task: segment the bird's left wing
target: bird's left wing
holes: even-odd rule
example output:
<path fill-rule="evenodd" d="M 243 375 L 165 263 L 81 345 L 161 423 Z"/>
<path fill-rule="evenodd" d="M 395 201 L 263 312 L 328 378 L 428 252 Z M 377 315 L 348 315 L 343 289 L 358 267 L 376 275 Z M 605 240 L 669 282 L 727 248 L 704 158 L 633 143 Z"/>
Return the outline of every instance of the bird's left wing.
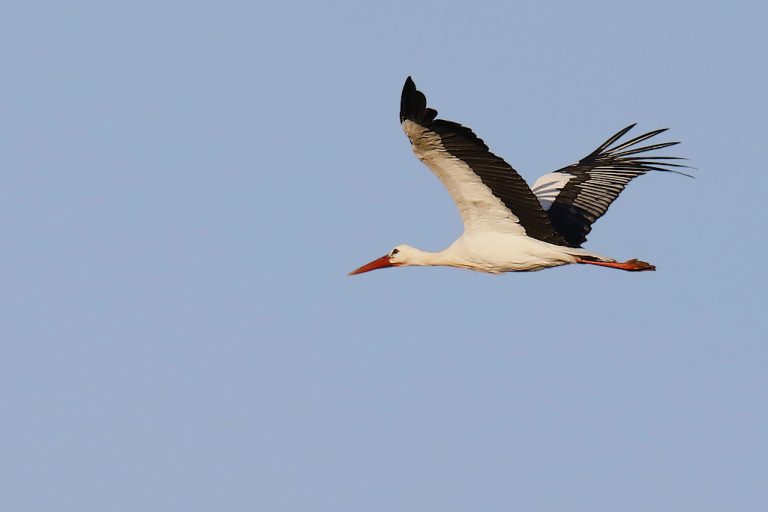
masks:
<path fill-rule="evenodd" d="M 674 169 L 689 167 L 672 162 L 682 158 L 665 156 L 636 156 L 639 154 L 675 145 L 679 142 L 665 142 L 637 147 L 640 143 L 666 131 L 666 129 L 659 129 L 638 136 L 620 144 L 615 143 L 635 126 L 634 124 L 623 129 L 608 139 L 594 151 L 576 163 L 540 177 L 531 188 L 547 213 L 553 226 L 565 239 L 570 247 L 579 247 L 584 243 L 593 223 L 604 214 L 630 181 L 637 177 L 652 171 L 672 172 L 687 175 Z"/>
<path fill-rule="evenodd" d="M 417 88 L 409 76 L 404 85 L 401 98 L 400 121 L 417 157 L 425 163 L 443 183 L 459 209 L 466 231 L 495 231 L 523 235 L 554 244 L 564 245 L 564 239 L 553 227 L 547 215 L 527 184 L 508 163 L 488 150 L 486 144 L 468 128 L 457 123 L 436 118 L 438 111 L 427 107 L 426 98 Z"/>

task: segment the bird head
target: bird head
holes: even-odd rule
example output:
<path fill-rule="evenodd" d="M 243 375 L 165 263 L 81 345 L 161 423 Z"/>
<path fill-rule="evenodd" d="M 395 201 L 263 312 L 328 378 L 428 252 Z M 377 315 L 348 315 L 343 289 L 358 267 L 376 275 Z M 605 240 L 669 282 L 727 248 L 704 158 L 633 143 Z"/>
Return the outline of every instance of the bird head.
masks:
<path fill-rule="evenodd" d="M 397 266 L 405 266 L 414 264 L 414 258 L 417 252 L 414 248 L 406 245 L 398 245 L 386 255 L 372 261 L 347 274 L 354 275 L 382 268 Z"/>

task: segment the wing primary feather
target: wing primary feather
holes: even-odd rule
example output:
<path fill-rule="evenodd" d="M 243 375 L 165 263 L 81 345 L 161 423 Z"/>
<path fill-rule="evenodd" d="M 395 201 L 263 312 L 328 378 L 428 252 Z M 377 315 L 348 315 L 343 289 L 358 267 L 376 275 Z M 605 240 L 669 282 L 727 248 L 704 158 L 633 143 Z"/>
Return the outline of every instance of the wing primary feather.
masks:
<path fill-rule="evenodd" d="M 679 144 L 679 140 L 674 142 L 669 142 L 663 143 L 631 149 L 615 153 L 610 151 L 610 156 L 615 158 L 619 158 L 635 154 L 661 149 Z"/>
<path fill-rule="evenodd" d="M 612 148 L 609 152 L 614 153 L 623 149 L 627 147 L 631 146 L 655 136 L 660 134 L 668 130 L 668 128 L 664 128 L 662 129 L 658 129 L 639 136 L 632 139 Z"/>
<path fill-rule="evenodd" d="M 596 155 L 602 153 L 606 149 L 612 144 L 619 139 L 629 131 L 636 126 L 636 123 L 633 123 L 615 134 L 598 147 L 591 155 Z"/>

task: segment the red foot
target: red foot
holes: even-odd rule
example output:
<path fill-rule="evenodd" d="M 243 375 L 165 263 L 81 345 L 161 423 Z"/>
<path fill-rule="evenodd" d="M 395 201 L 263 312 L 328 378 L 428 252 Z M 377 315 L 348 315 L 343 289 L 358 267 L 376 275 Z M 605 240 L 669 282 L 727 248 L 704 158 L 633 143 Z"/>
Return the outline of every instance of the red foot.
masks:
<path fill-rule="evenodd" d="M 577 259 L 577 263 L 597 265 L 629 271 L 654 271 L 657 269 L 653 265 L 636 259 L 632 259 L 622 263 L 620 262 L 613 262 L 595 261 L 583 259 Z"/>

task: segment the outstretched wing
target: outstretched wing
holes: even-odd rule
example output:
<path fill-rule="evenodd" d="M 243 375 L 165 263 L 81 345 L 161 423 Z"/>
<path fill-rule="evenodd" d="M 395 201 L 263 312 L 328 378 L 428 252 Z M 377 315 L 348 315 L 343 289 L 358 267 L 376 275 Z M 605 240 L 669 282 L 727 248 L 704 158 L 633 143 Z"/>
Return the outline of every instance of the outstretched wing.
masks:
<path fill-rule="evenodd" d="M 590 154 L 577 163 L 540 177 L 535 183 L 532 190 L 547 213 L 554 228 L 564 237 L 568 246 L 579 247 L 585 242 L 594 222 L 606 213 L 610 205 L 632 179 L 652 171 L 673 172 L 689 176 L 672 168 L 688 167 L 670 161 L 682 158 L 662 156 L 635 156 L 639 154 L 675 145 L 680 142 L 666 142 L 640 147 L 636 145 L 667 130 L 665 129 L 654 130 L 612 147 L 617 141 L 636 125 L 633 124 L 615 134 Z"/>
<path fill-rule="evenodd" d="M 400 116 L 403 129 L 410 140 L 416 156 L 428 166 L 445 186 L 459 209 L 466 231 L 496 231 L 523 235 L 554 244 L 565 245 L 564 239 L 553 227 L 549 218 L 526 183 L 509 164 L 489 151 L 485 143 L 468 128 L 457 123 L 436 118 L 438 111 L 427 107 L 425 95 L 417 90 L 412 78 L 408 77 L 402 90 Z"/>

